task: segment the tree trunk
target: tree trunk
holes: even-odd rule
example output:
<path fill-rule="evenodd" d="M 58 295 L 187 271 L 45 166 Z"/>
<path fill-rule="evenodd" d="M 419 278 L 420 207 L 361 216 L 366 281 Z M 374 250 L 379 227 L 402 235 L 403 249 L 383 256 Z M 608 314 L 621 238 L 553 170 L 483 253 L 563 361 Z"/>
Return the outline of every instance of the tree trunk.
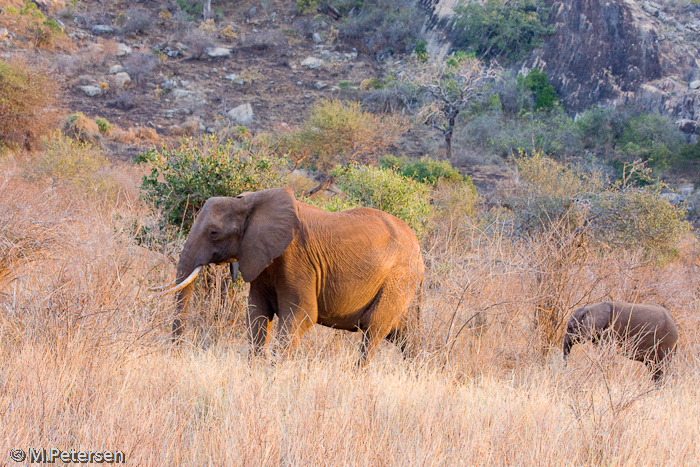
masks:
<path fill-rule="evenodd" d="M 211 0 L 204 0 L 203 3 L 203 20 L 205 21 L 211 18 Z"/>
<path fill-rule="evenodd" d="M 446 158 L 451 161 L 452 144 L 452 140 L 455 124 L 457 113 L 453 112 L 448 117 L 448 124 L 447 128 L 444 133 L 445 140 L 446 144 Z"/>

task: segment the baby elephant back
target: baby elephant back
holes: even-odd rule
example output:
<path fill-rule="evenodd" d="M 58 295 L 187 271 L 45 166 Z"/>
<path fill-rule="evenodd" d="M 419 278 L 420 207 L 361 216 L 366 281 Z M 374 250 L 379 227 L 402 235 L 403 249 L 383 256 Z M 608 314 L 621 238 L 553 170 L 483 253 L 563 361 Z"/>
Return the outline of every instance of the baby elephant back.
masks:
<path fill-rule="evenodd" d="M 664 307 L 653 304 L 634 304 L 623 302 L 613 302 L 613 328 L 617 336 L 629 349 L 632 353 L 631 357 L 639 361 L 646 361 L 661 362 L 674 351 L 678 340 L 678 332 L 676 324 L 669 311 Z"/>

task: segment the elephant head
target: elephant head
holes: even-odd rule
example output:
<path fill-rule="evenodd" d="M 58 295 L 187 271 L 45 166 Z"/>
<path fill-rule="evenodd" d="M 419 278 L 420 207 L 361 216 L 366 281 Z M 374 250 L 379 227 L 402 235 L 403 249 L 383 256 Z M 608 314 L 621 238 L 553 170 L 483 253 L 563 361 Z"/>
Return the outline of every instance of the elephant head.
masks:
<path fill-rule="evenodd" d="M 602 334 L 611 324 L 612 306 L 610 303 L 600 303 L 583 307 L 574 311 L 567 324 L 567 331 L 564 339 L 563 350 L 563 356 L 566 361 L 568 357 L 572 346 L 577 343 L 587 340 L 597 342 L 600 338 Z"/>
<path fill-rule="evenodd" d="M 182 333 L 180 317 L 187 306 L 192 292 L 192 283 L 203 266 L 211 264 L 237 263 L 244 281 L 250 282 L 256 279 L 291 243 L 299 224 L 296 201 L 290 188 L 275 188 L 252 193 L 244 193 L 236 197 L 214 197 L 207 200 L 196 218 L 180 256 L 177 271 L 175 285 L 163 293 L 177 292 L 177 317 L 173 325 L 174 336 Z"/>

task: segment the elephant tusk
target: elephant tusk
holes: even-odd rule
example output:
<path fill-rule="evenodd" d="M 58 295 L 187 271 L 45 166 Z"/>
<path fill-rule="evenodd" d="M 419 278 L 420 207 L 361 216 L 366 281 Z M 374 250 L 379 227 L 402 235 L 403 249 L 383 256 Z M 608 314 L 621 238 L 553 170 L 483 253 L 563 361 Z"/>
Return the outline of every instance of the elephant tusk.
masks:
<path fill-rule="evenodd" d="M 190 275 L 179 284 L 175 285 L 168 289 L 160 293 L 156 295 L 158 296 L 168 294 L 179 291 L 186 287 L 193 282 L 201 270 L 203 266 L 199 266 L 194 269 Z"/>
<path fill-rule="evenodd" d="M 176 285 L 176 281 L 174 279 L 173 281 L 166 285 L 159 286 L 155 287 L 150 287 L 149 290 L 152 291 L 157 291 L 161 290 L 166 289 L 175 285 Z"/>

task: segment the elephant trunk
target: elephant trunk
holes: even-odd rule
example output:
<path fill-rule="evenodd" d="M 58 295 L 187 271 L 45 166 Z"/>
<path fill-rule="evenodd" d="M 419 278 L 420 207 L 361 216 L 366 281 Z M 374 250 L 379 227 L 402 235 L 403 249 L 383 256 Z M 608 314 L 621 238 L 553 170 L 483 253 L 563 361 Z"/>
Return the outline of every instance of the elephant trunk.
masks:
<path fill-rule="evenodd" d="M 574 342 L 570 334 L 570 333 L 567 332 L 564 338 L 563 349 L 563 357 L 565 361 L 567 360 L 570 353 L 571 348 L 574 344 Z"/>

